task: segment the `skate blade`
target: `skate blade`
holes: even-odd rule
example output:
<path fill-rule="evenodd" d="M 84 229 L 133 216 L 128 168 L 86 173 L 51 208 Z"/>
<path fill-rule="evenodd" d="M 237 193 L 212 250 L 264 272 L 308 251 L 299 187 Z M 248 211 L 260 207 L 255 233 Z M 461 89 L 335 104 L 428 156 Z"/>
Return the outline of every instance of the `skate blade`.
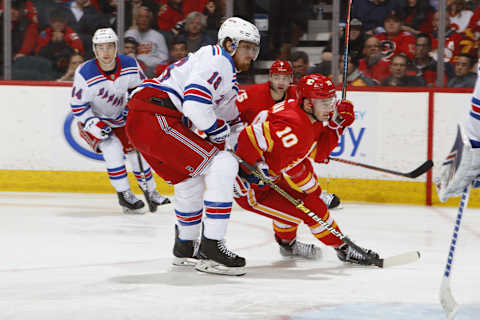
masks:
<path fill-rule="evenodd" d="M 196 265 L 199 261 L 198 259 L 192 258 L 184 258 L 174 257 L 173 262 L 172 260 L 172 265 L 186 267 L 192 267 Z"/>
<path fill-rule="evenodd" d="M 228 267 L 226 266 L 211 260 L 201 260 L 195 265 L 195 269 L 198 271 L 207 273 L 224 275 L 235 276 L 241 276 L 246 274 L 246 270 L 245 267 Z"/>
<path fill-rule="evenodd" d="M 122 210 L 124 214 L 129 215 L 141 215 L 145 214 L 145 210 L 144 208 L 136 209 L 131 209 L 124 207 L 122 207 Z"/>

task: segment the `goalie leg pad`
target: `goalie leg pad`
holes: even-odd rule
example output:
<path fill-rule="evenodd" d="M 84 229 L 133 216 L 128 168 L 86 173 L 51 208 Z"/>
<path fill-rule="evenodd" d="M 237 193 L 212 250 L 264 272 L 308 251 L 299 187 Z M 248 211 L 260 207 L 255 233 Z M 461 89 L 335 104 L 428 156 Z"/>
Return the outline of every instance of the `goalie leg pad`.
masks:
<path fill-rule="evenodd" d="M 472 148 L 468 139 L 460 125 L 457 131 L 457 136 L 453 147 L 446 159 L 442 164 L 439 176 L 434 180 L 440 202 L 444 202 L 450 198 L 461 195 L 465 187 L 473 182 L 480 173 L 480 149 Z"/>

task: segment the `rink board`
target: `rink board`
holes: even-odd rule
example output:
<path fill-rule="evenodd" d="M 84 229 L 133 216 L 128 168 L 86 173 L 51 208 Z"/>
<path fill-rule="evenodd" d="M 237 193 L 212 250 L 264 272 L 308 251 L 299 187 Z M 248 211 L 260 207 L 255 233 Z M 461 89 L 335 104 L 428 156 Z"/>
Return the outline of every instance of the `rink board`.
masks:
<path fill-rule="evenodd" d="M 0 191 L 25 191 L 88 192 L 111 193 L 113 190 L 106 175 L 103 163 L 78 136 L 76 124 L 69 110 L 70 87 L 50 85 L 36 86 L 13 82 L 2 82 L 0 86 L 0 94 L 8 103 L 3 119 L 0 143 L 2 150 L 0 157 Z M 431 89 L 383 91 L 375 89 L 377 91 L 349 91 L 348 96 L 355 104 L 356 120 L 353 126 L 345 131 L 338 147 L 332 152 L 332 156 L 408 173 L 430 157 L 439 164 L 451 148 L 455 135 L 456 123 L 464 118 L 470 105 L 470 94 L 464 91 L 454 92 L 436 92 Z M 424 175 L 416 179 L 409 179 L 331 161 L 327 166 L 321 164 L 315 165 L 323 187 L 337 194 L 345 201 L 358 201 L 396 203 L 425 204 L 429 195 L 427 191 L 428 177 Z M 172 188 L 157 177 L 160 192 L 172 193 Z M 473 191 L 471 201 L 472 206 L 480 206 L 480 198 Z M 438 204 L 434 187 L 431 203 Z M 457 205 L 458 200 L 451 200 L 449 205 Z M 438 175 L 436 166 L 433 171 L 433 176 Z M 131 176 L 131 185 L 135 184 Z"/>

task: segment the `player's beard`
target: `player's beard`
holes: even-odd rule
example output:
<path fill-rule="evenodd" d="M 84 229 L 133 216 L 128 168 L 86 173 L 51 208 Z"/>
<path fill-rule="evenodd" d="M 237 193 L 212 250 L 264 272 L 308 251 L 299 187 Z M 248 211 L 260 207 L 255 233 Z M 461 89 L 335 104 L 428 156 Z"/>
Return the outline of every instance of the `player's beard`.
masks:
<path fill-rule="evenodd" d="M 251 62 L 237 62 L 236 65 L 237 70 L 242 71 L 248 71 L 250 68 Z"/>

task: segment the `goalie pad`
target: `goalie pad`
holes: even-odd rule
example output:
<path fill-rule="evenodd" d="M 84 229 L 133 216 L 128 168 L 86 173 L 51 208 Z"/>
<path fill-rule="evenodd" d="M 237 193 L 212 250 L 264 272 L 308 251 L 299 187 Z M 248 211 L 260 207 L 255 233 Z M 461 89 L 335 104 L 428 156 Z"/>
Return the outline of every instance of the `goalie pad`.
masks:
<path fill-rule="evenodd" d="M 463 129 L 459 124 L 457 132 L 457 136 L 453 147 L 440 169 L 440 175 L 434 179 L 434 181 L 440 202 L 444 202 L 451 197 L 460 196 L 466 186 L 472 183 L 480 173 L 480 149 L 472 148 L 468 138 L 463 131 Z"/>

